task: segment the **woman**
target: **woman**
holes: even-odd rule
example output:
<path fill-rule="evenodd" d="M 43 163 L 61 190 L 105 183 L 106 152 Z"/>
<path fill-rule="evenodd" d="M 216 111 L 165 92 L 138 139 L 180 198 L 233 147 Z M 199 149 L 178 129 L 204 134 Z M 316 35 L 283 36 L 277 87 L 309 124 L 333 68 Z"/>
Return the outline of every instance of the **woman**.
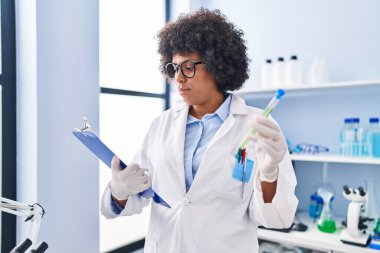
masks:
<path fill-rule="evenodd" d="M 193 13 L 181 16 L 176 22 L 166 24 L 158 35 L 162 72 L 168 78 L 172 78 L 186 105 L 166 111 L 153 121 L 144 141 L 133 162 L 124 170 L 120 170 L 118 157 L 113 159 L 112 179 L 104 194 L 102 202 L 102 214 L 109 218 L 139 213 L 150 202 L 137 194 L 151 186 L 172 208 L 167 208 L 152 202 L 149 228 L 145 243 L 145 252 L 258 252 L 257 225 L 275 228 L 286 228 L 292 224 L 298 201 L 294 194 L 296 180 L 287 149 L 285 139 L 279 126 L 273 119 L 260 116 L 262 110 L 247 106 L 241 98 L 226 92 L 239 89 L 248 77 L 248 59 L 242 31 L 238 29 L 219 12 L 202 9 Z M 252 142 L 247 146 L 246 158 L 254 162 L 252 175 L 243 183 L 232 176 L 237 161 L 235 156 L 242 140 L 251 127 L 257 129 L 257 134 L 248 136 Z"/>

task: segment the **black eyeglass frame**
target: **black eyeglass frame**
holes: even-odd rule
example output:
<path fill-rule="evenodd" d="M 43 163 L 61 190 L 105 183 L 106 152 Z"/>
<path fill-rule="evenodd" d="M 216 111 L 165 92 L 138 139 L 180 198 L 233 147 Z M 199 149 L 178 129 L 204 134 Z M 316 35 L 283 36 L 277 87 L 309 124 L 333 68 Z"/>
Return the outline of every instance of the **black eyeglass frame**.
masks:
<path fill-rule="evenodd" d="M 196 70 L 196 65 L 201 64 L 203 64 L 203 61 L 195 61 L 187 60 L 179 64 L 176 64 L 171 62 L 166 64 L 165 67 L 166 72 L 171 79 L 175 78 L 175 74 L 178 73 L 179 69 L 180 69 L 182 74 L 187 78 L 192 78 L 195 76 Z M 193 65 L 193 73 L 191 76 L 187 76 L 184 72 L 181 65 L 185 63 L 192 63 Z M 174 75 L 172 76 L 170 75 L 168 70 L 168 66 L 173 66 L 174 70 Z"/>

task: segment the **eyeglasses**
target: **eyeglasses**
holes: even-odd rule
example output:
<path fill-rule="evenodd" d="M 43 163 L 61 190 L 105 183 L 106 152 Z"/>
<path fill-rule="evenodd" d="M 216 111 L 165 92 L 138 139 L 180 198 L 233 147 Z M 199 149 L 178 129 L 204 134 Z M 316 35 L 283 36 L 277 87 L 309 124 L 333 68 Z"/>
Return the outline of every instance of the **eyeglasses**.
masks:
<path fill-rule="evenodd" d="M 195 61 L 185 61 L 179 64 L 173 63 L 167 63 L 165 67 L 166 71 L 170 78 L 174 78 L 176 73 L 178 73 L 179 69 L 181 69 L 181 72 L 185 77 L 190 78 L 194 77 L 195 73 L 195 66 L 199 64 L 203 64 L 203 62 L 201 61 L 193 62 Z"/>

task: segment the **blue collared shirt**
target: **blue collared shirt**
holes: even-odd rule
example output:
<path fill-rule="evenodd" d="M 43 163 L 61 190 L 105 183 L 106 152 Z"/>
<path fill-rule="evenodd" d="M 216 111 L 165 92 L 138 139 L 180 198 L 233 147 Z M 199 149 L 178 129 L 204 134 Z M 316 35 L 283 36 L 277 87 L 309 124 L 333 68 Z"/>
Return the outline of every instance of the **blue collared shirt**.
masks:
<path fill-rule="evenodd" d="M 186 192 L 190 189 L 203 157 L 209 143 L 215 135 L 229 114 L 231 101 L 231 95 L 228 96 L 219 108 L 213 113 L 204 115 L 201 120 L 199 120 L 189 114 L 187 117 L 184 150 L 184 162 L 185 176 Z M 120 214 L 124 208 L 111 198 L 111 208 L 114 213 Z"/>
<path fill-rule="evenodd" d="M 231 95 L 228 96 L 220 107 L 213 113 L 204 115 L 201 120 L 197 119 L 189 114 L 187 118 L 184 151 L 184 162 L 185 176 L 186 192 L 190 189 L 206 150 L 210 142 L 220 127 L 228 116 L 230 108 L 231 100 Z"/>

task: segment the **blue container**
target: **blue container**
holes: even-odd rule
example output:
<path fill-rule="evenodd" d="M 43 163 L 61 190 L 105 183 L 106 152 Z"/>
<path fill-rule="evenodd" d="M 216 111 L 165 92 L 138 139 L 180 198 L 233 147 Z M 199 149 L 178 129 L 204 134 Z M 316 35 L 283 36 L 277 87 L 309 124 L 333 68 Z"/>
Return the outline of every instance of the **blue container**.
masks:
<path fill-rule="evenodd" d="M 379 118 L 370 118 L 369 123 L 370 121 L 370 127 L 369 127 L 366 135 L 368 146 L 368 151 L 370 156 L 375 157 L 380 157 L 380 131 Z"/>

